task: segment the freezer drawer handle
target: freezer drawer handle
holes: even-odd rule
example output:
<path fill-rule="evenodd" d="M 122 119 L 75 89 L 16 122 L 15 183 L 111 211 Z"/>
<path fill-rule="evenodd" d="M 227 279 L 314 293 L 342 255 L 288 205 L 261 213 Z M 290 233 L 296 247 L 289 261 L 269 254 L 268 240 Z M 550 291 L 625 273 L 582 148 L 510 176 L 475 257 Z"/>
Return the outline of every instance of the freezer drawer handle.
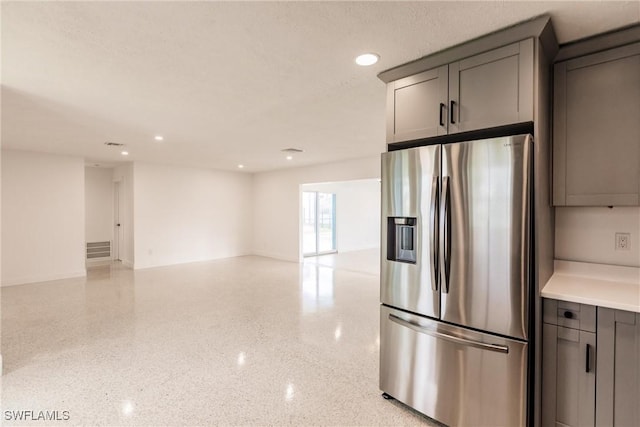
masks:
<path fill-rule="evenodd" d="M 493 351 L 503 353 L 509 353 L 509 347 L 504 345 L 485 343 L 481 342 L 458 337 L 433 330 L 424 327 L 410 322 L 392 314 L 389 314 L 389 320 L 390 320 L 398 324 L 409 328 L 417 332 L 429 335 L 456 343 L 485 350 Z"/>

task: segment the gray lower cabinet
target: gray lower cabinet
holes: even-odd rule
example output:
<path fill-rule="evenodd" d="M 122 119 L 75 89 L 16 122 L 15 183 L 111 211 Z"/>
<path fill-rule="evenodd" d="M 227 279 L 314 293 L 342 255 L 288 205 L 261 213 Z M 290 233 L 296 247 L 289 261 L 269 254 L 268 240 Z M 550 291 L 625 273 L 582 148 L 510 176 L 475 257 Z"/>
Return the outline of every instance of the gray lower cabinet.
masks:
<path fill-rule="evenodd" d="M 565 426 L 634 427 L 640 426 L 640 313 L 624 311 L 547 299 L 543 299 L 542 396 L 542 426 L 560 427 Z"/>
<path fill-rule="evenodd" d="M 596 421 L 597 426 L 635 427 L 640 425 L 640 313 L 635 313 L 598 307 L 598 316 L 597 335 L 599 351 L 597 362 Z"/>
<path fill-rule="evenodd" d="M 542 408 L 542 426 L 595 426 L 596 351 L 596 314 L 595 307 L 591 306 L 544 299 L 543 347 Z"/>
<path fill-rule="evenodd" d="M 533 121 L 534 69 L 534 39 L 530 38 L 520 42 L 514 43 L 391 82 L 387 86 L 387 142 L 392 143 L 522 122 Z"/>
<path fill-rule="evenodd" d="M 557 63 L 554 72 L 553 179 L 553 204 L 557 206 L 640 206 L 640 41 L 613 49 Z"/>

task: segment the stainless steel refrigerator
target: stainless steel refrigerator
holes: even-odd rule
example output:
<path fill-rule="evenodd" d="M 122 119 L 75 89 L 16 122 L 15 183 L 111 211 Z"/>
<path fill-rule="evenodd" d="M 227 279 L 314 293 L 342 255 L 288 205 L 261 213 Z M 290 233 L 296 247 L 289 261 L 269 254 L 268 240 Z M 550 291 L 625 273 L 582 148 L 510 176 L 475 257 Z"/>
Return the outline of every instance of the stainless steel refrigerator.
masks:
<path fill-rule="evenodd" d="M 514 136 L 413 148 L 383 153 L 382 163 L 381 322 L 380 387 L 386 394 L 443 423 L 452 426 L 515 426 L 527 424 L 531 383 L 530 363 L 532 266 L 532 137 L 528 135 Z"/>

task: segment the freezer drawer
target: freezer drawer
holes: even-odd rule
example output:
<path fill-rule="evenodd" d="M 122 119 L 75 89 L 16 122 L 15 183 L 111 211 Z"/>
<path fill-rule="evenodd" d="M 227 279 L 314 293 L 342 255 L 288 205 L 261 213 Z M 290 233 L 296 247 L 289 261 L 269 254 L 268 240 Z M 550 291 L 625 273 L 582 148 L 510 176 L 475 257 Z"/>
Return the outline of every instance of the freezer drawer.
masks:
<path fill-rule="evenodd" d="M 463 329 L 387 307 L 381 305 L 380 389 L 393 397 L 430 417 L 449 426 L 526 426 L 527 400 L 527 343 Z"/>

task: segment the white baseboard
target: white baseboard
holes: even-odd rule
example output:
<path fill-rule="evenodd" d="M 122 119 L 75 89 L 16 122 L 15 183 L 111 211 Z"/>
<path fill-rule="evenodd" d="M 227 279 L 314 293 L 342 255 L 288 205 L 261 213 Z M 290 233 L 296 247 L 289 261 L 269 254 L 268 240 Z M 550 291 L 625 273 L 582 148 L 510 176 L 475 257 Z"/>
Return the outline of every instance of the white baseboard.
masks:
<path fill-rule="evenodd" d="M 258 251 L 254 251 L 251 255 L 275 259 L 277 260 L 284 261 L 299 263 L 301 261 L 296 258 L 293 258 L 290 256 L 285 255 L 277 253 L 267 252 Z"/>
<path fill-rule="evenodd" d="M 1 285 L 2 287 L 19 285 L 31 283 L 44 282 L 56 280 L 67 279 L 82 277 L 86 277 L 86 269 L 73 272 L 55 274 L 43 275 L 37 275 L 18 277 L 3 279 Z"/>
<path fill-rule="evenodd" d="M 134 263 L 128 260 L 121 260 L 121 263 L 125 266 L 133 269 L 134 267 Z"/>
<path fill-rule="evenodd" d="M 96 259 L 86 260 L 85 264 L 86 264 L 87 267 L 91 267 L 98 266 L 108 265 L 112 263 L 112 259 L 110 258 L 100 258 Z"/>

